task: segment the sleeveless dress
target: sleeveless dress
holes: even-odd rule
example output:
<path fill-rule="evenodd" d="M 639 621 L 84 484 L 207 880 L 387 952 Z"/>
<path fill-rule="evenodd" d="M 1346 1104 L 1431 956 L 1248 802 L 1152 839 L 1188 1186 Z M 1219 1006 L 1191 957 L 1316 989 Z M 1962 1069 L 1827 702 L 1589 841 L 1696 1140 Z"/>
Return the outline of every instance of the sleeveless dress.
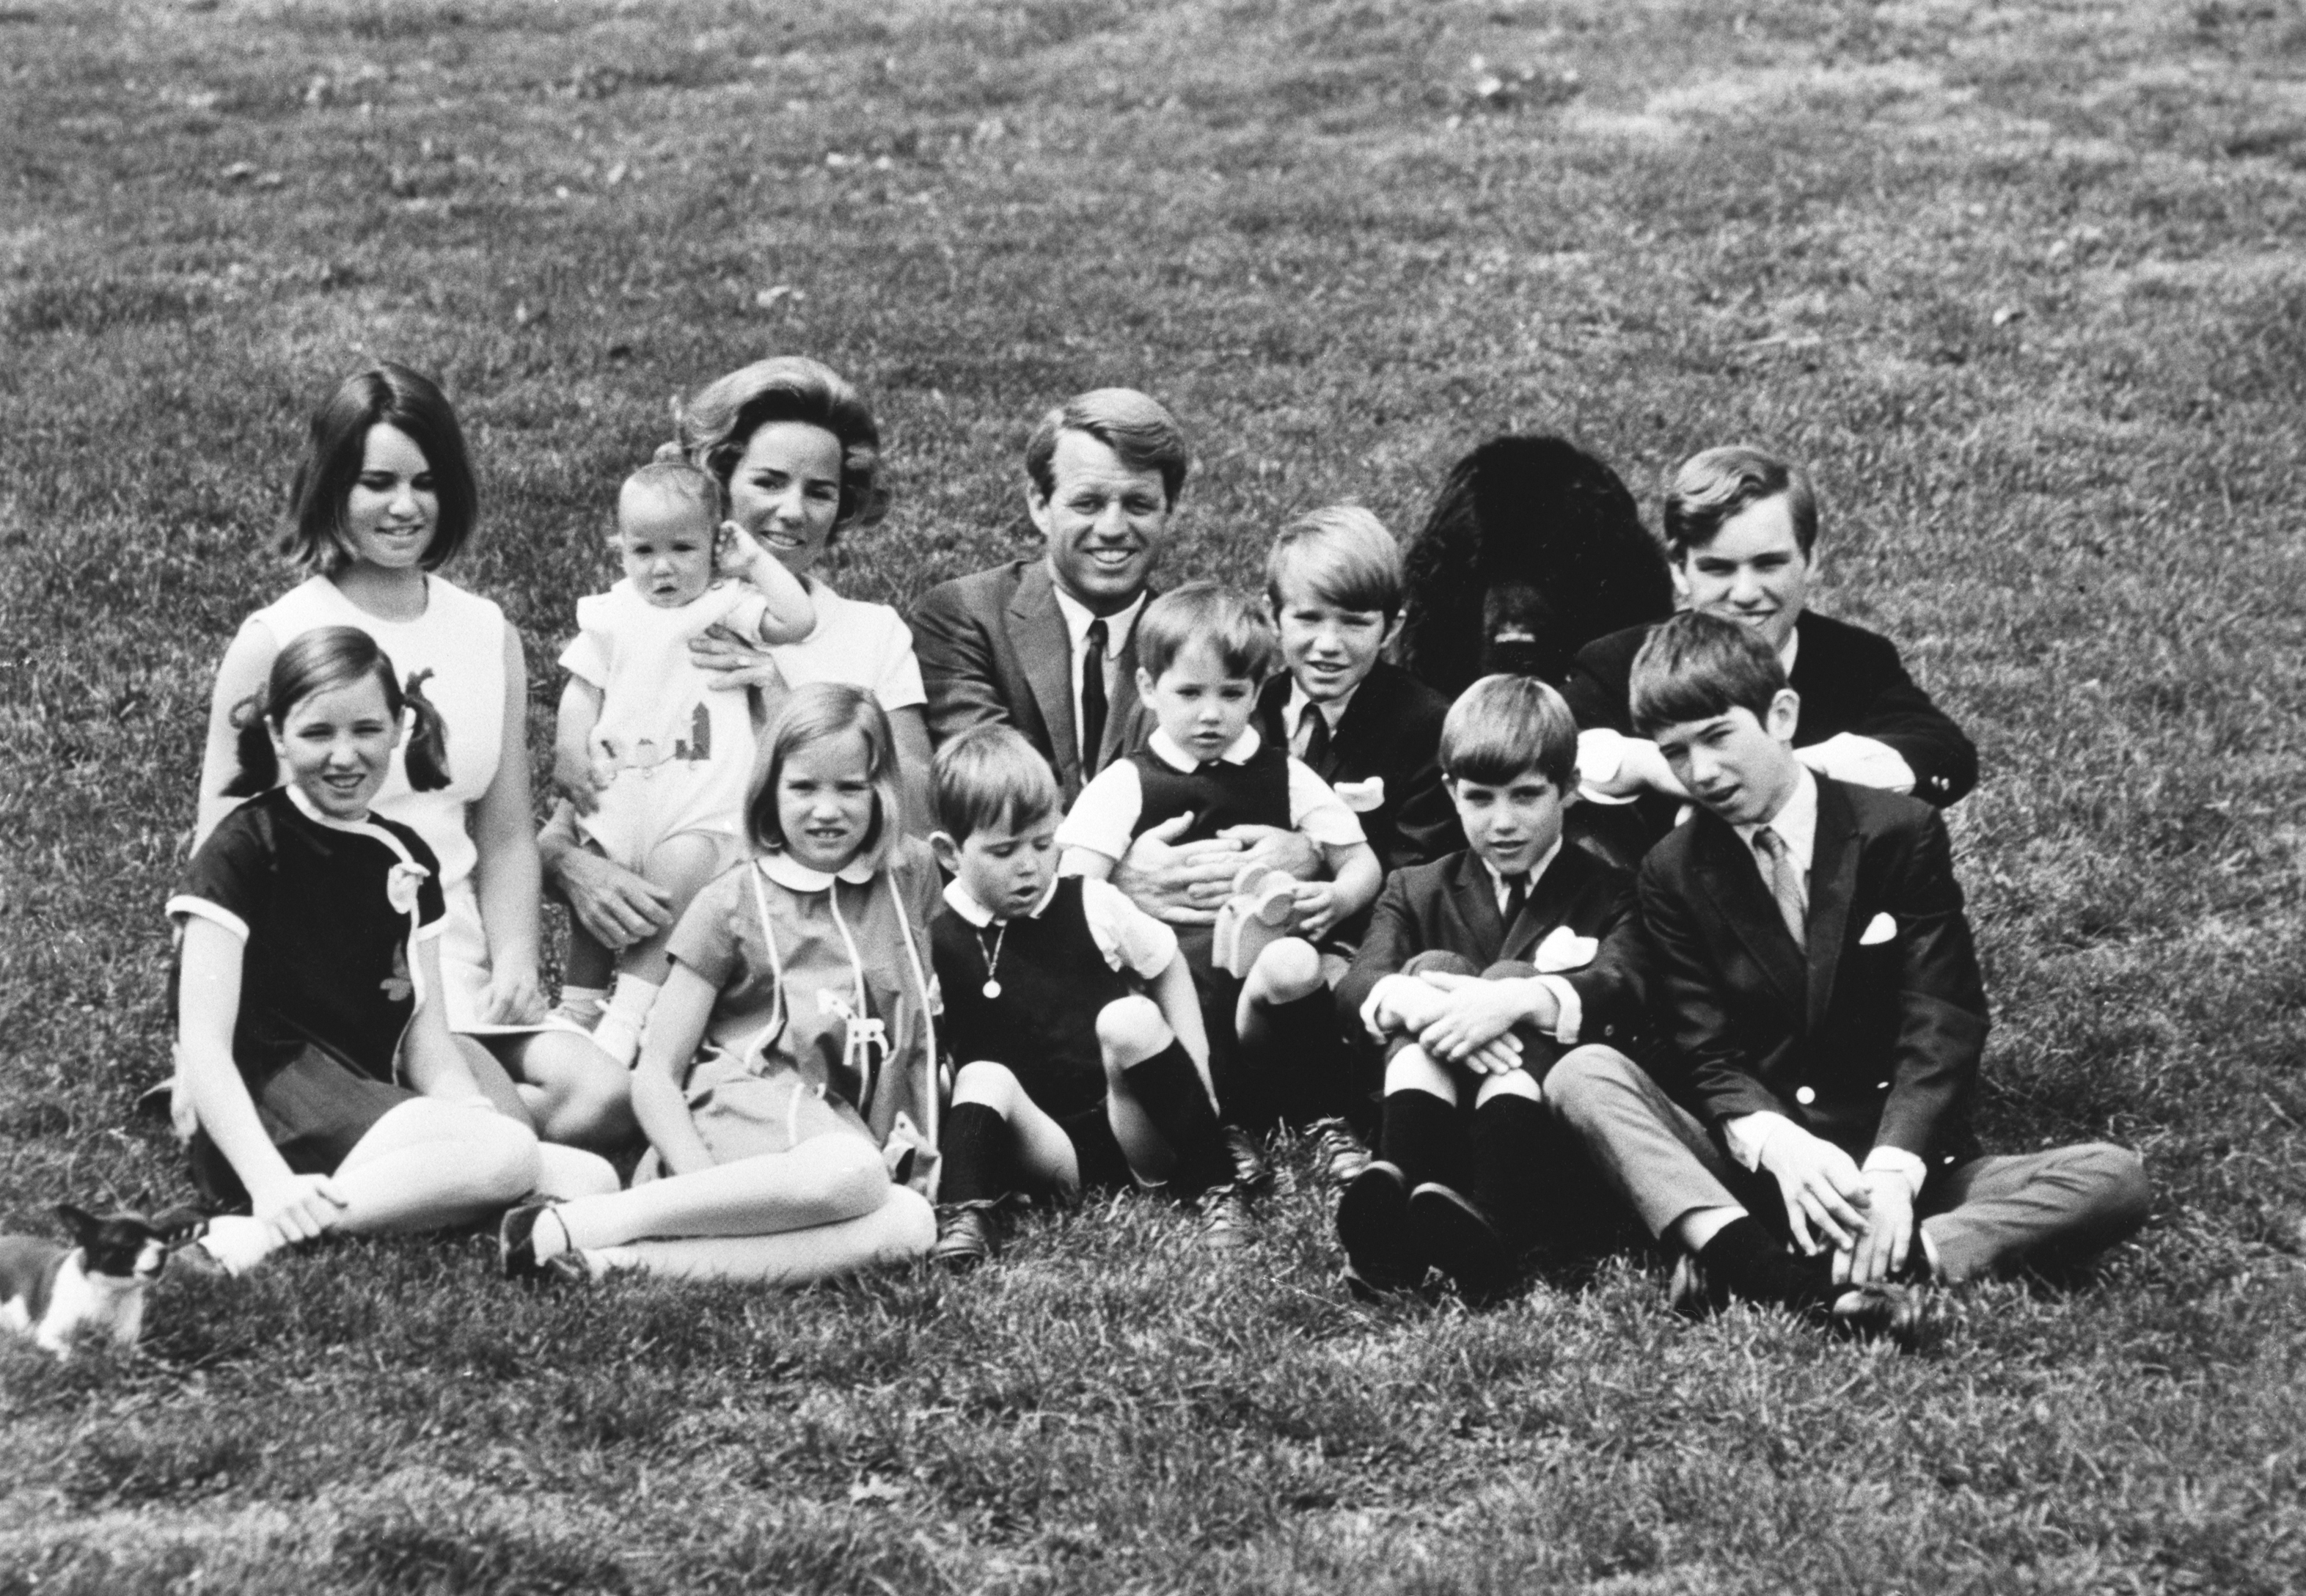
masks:
<path fill-rule="evenodd" d="M 483 1034 L 520 1034 L 537 1027 L 483 1023 L 477 1016 L 492 972 L 474 880 L 478 851 L 466 828 L 467 814 L 495 780 L 500 760 L 507 687 L 504 667 L 506 622 L 499 606 L 428 574 L 425 612 L 411 621 L 383 619 L 358 609 L 329 578 L 315 576 L 250 617 L 245 627 L 261 628 L 279 648 L 317 627 L 348 626 L 367 633 L 385 651 L 404 682 L 421 670 L 434 671 L 423 688 L 445 721 L 448 786 L 422 794 L 410 788 L 405 768 L 406 744 L 396 752 L 387 781 L 372 803 L 373 813 L 414 830 L 438 859 L 447 917 L 440 949 L 447 1020 L 451 1030 Z"/>

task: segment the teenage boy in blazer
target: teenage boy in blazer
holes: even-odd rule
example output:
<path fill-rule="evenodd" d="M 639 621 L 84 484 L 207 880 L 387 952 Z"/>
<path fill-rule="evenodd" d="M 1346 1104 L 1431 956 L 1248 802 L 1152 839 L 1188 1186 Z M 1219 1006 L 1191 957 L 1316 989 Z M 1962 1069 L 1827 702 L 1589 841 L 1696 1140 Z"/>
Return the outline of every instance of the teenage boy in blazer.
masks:
<path fill-rule="evenodd" d="M 1547 1099 L 1654 1233 L 1680 1246 L 1676 1305 L 1700 1309 L 1735 1295 L 1895 1328 L 1917 1303 L 1900 1283 L 1966 1280 L 2109 1246 L 2143 1223 L 2149 1191 L 2136 1154 L 2102 1142 L 2003 1157 L 1980 1156 L 1969 1122 L 1988 1021 L 1983 986 L 1942 818 L 1922 801 L 1815 774 L 1793 752 L 1801 704 L 1768 640 L 1752 628 L 1695 612 L 1662 624 L 1642 648 L 1630 679 L 1634 721 L 1653 739 L 1700 812 L 1650 852 L 1640 871 L 1640 909 L 1653 952 L 1655 1003 L 1671 1037 L 1673 1100 L 1650 1078 L 1598 1055 L 1566 1059 L 1548 1082 Z"/>
<path fill-rule="evenodd" d="M 1704 450 L 1678 468 L 1664 500 L 1663 524 L 1675 587 L 1686 606 L 1752 627 L 1775 649 L 1801 702 L 1799 757 L 1816 772 L 1857 784 L 1907 793 L 1941 808 L 1964 797 L 1977 781 L 1977 751 L 1969 738 L 1911 679 L 1892 642 L 1875 633 L 1809 611 L 1805 602 L 1817 567 L 1818 514 L 1814 489 L 1801 470 L 1749 446 Z M 1629 688 L 1634 659 L 1654 627 L 1647 625 L 1609 634 L 1579 652 L 1563 691 L 1581 729 L 1580 765 L 1587 805 L 1579 827 L 1630 864 L 1671 827 L 1687 794 L 1632 720 Z"/>

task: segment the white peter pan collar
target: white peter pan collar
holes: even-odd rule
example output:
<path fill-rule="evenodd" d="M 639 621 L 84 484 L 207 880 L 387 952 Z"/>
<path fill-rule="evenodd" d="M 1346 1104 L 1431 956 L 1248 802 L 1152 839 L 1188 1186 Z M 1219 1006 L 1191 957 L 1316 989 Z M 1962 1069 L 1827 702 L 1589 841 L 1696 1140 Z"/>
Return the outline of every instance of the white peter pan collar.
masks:
<path fill-rule="evenodd" d="M 1163 730 L 1156 729 L 1148 740 L 1147 748 L 1166 764 L 1182 773 L 1191 773 L 1200 769 L 1201 762 L 1185 751 Z M 1255 726 L 1245 727 L 1239 737 L 1222 752 L 1219 758 L 1222 763 L 1237 765 L 1246 764 L 1261 747 L 1261 739 Z"/>
<path fill-rule="evenodd" d="M 980 929 L 995 924 L 996 917 L 957 877 L 944 887 L 943 893 L 945 903 L 962 919 Z M 1038 919 L 1052 902 L 1063 877 L 1053 877 L 1048 888 L 1025 917 Z"/>
<path fill-rule="evenodd" d="M 834 873 L 825 873 L 803 865 L 783 850 L 764 850 L 756 857 L 757 866 L 770 880 L 796 892 L 816 892 L 829 890 L 836 879 L 857 886 L 869 883 L 878 871 L 860 855 Z"/>

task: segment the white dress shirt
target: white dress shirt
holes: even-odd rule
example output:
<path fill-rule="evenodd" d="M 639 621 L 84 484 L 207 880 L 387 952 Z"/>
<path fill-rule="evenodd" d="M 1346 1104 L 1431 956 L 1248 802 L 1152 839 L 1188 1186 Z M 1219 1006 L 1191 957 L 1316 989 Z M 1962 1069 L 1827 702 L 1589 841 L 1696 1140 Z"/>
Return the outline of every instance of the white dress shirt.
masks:
<path fill-rule="evenodd" d="M 1102 618 L 1108 630 L 1102 668 L 1108 711 L 1108 725 L 1119 674 L 1118 661 L 1148 599 L 1142 593 L 1126 607 L 1107 616 L 1098 617 L 1057 583 L 1053 590 L 1069 634 L 1071 647 L 1069 679 L 1077 747 L 1084 766 L 1093 760 L 1097 750 L 1080 747 L 1081 688 L 1088 650 L 1088 630 L 1093 622 Z"/>

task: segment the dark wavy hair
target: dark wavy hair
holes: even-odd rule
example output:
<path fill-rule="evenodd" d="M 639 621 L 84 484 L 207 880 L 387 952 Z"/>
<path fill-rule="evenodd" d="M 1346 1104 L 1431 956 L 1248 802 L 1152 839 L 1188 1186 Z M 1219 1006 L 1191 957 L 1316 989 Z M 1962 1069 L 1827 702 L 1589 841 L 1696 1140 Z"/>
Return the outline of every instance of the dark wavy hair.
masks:
<path fill-rule="evenodd" d="M 477 491 L 465 444 L 453 406 L 432 380 L 404 365 L 385 362 L 346 379 L 311 418 L 306 452 L 292 482 L 289 522 L 279 542 L 280 552 L 308 571 L 331 576 L 351 560 L 344 523 L 345 506 L 361 472 L 368 434 L 377 425 L 393 426 L 416 442 L 432 474 L 438 512 L 433 535 L 419 563 L 427 572 L 440 568 L 464 545 L 477 516 Z"/>
<path fill-rule="evenodd" d="M 821 363 L 799 355 L 761 360 L 721 377 L 675 405 L 676 439 L 657 450 L 658 458 L 685 457 L 713 474 L 726 495 L 735 468 L 757 429 L 774 422 L 797 422 L 817 427 L 833 436 L 841 452 L 840 509 L 833 532 L 877 523 L 887 512 L 889 494 L 880 477 L 880 433 L 868 405 L 851 384 Z"/>
<path fill-rule="evenodd" d="M 448 783 L 445 723 L 421 687 L 430 670 L 417 672 L 401 684 L 391 661 L 370 635 L 355 627 L 328 627 L 299 634 L 276 657 L 265 687 L 234 710 L 239 771 L 224 795 L 245 798 L 278 786 L 280 773 L 270 735 L 282 730 L 290 713 L 305 699 L 372 677 L 381 687 L 389 712 L 397 722 L 405 709 L 414 713 L 403 763 L 412 789 L 421 791 L 439 790 Z"/>
<path fill-rule="evenodd" d="M 1672 590 L 1663 552 L 1644 526 L 1629 491 L 1609 465 L 1559 436 L 1505 435 L 1484 441 L 1455 465 L 1405 558 L 1406 593 L 1400 662 L 1436 689 L 1453 698 L 1486 671 L 1510 668 L 1560 686 L 1578 649 L 1610 632 L 1665 617 L 1672 610 Z M 1536 636 L 1512 663 L 1490 659 L 1492 623 L 1499 611 L 1510 611 Z"/>
<path fill-rule="evenodd" d="M 1740 707 L 1764 720 L 1775 697 L 1789 685 L 1778 652 L 1753 627 L 1700 611 L 1685 611 L 1662 623 L 1651 633 L 1632 661 L 1628 689 L 1630 718 L 1637 732 L 1645 738 L 1671 725 L 1713 720 Z"/>

